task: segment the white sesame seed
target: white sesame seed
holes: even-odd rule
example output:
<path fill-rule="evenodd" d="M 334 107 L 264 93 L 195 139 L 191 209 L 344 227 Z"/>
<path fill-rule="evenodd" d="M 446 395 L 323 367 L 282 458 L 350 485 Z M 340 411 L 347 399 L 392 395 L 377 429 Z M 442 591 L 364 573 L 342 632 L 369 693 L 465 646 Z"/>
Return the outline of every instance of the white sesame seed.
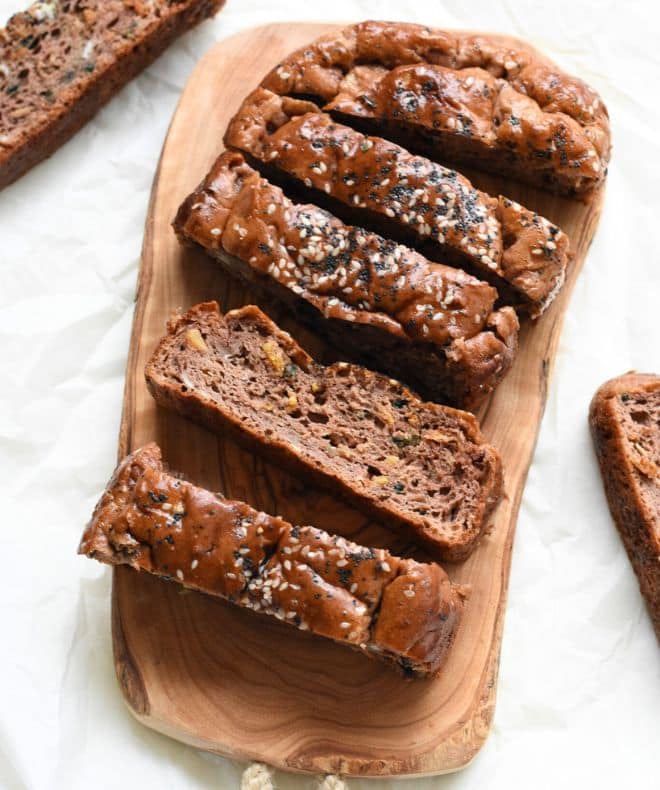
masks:
<path fill-rule="evenodd" d="M 274 203 L 270 203 L 267 208 L 267 214 L 271 215 L 275 212 L 276 208 L 276 207 Z"/>
<path fill-rule="evenodd" d="M 344 621 L 340 623 L 340 628 L 345 629 L 351 628 L 350 627 L 350 623 L 345 621 Z"/>
<path fill-rule="evenodd" d="M 210 234 L 214 236 L 218 236 L 221 235 L 222 232 L 220 228 L 215 227 L 210 230 Z"/>
<path fill-rule="evenodd" d="M 177 568 L 176 575 L 179 580 L 183 580 L 184 579 L 184 575 L 182 570 Z"/>
<path fill-rule="evenodd" d="M 286 559 L 283 564 L 284 568 L 288 571 L 290 571 L 292 566 L 290 560 Z"/>
<path fill-rule="evenodd" d="M 390 572 L 391 568 L 388 562 L 384 561 L 380 563 L 380 565 L 381 569 L 385 572 Z"/>
<path fill-rule="evenodd" d="M 413 589 L 409 588 L 403 591 L 405 596 L 411 598 L 415 597 L 415 592 Z"/>
<path fill-rule="evenodd" d="M 193 559 L 191 563 L 191 569 L 194 570 L 198 567 L 199 561 L 198 563 L 198 559 Z"/>

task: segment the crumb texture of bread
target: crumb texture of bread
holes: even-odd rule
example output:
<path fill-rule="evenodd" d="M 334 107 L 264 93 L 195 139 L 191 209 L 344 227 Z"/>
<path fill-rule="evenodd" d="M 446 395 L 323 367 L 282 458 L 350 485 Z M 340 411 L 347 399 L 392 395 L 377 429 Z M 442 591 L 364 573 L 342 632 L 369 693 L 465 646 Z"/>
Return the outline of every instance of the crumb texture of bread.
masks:
<path fill-rule="evenodd" d="M 87 122 L 119 89 L 153 61 L 176 37 L 219 10 L 225 0 L 49 0 L 34 3 L 25 11 L 13 15 L 0 33 L 0 187 L 6 186 L 53 152 Z"/>
<path fill-rule="evenodd" d="M 592 401 L 590 411 L 590 425 L 610 510 L 639 581 L 641 591 L 646 601 L 656 633 L 660 640 L 660 376 L 630 372 L 611 380 L 600 387 Z"/>
<path fill-rule="evenodd" d="M 503 483 L 501 460 L 495 450 L 484 441 L 474 415 L 444 406 L 423 402 L 397 381 L 344 361 L 327 367 L 314 362 L 293 340 L 256 307 L 249 306 L 221 315 L 217 303 L 204 303 L 171 322 L 145 370 L 148 387 L 157 402 L 221 434 L 229 433 L 262 456 L 341 496 L 369 516 L 396 530 L 405 530 L 413 540 L 437 556 L 450 561 L 462 560 L 473 550 L 488 525 L 491 512 L 502 496 Z"/>
<path fill-rule="evenodd" d="M 226 499 L 165 472 L 159 447 L 152 443 L 125 458 L 117 468 L 86 529 L 78 552 L 108 564 L 124 564 L 228 601 L 316 635 L 332 639 L 400 668 L 408 676 L 436 675 L 445 660 L 459 624 L 463 603 L 462 595 L 439 566 L 396 557 L 383 549 L 368 548 L 309 526 L 293 526 L 282 519 L 255 510 L 245 503 Z"/>
<path fill-rule="evenodd" d="M 173 224 L 182 242 L 198 244 L 230 272 L 288 304 L 300 318 L 324 333 L 338 348 L 352 351 L 362 362 L 407 381 L 426 397 L 472 408 L 492 391 L 508 370 L 517 349 L 518 320 L 512 307 L 494 308 L 497 293 L 494 287 L 458 269 L 431 262 L 412 249 L 357 226 L 350 226 L 315 205 L 294 203 L 248 164 L 240 153 L 226 152 L 220 156 L 202 184 L 181 206 Z"/>
<path fill-rule="evenodd" d="M 604 181 L 611 147 L 608 111 L 597 93 L 581 80 L 567 74 L 525 42 L 507 36 L 437 29 L 399 22 L 367 21 L 326 35 L 282 60 L 264 79 L 261 86 L 282 95 L 313 97 L 337 118 L 367 130 L 378 128 L 411 150 L 523 180 L 543 188 L 570 194 L 586 193 Z"/>
<path fill-rule="evenodd" d="M 294 192 L 307 188 L 312 199 L 354 225 L 365 225 L 388 237 L 414 246 L 428 258 L 464 268 L 496 286 L 504 299 L 536 317 L 546 309 L 563 284 L 568 256 L 568 239 L 555 224 L 504 196 L 491 196 L 474 188 L 467 178 L 455 171 L 417 155 L 379 136 L 369 136 L 336 121 L 312 103 L 257 88 L 245 100 L 228 126 L 224 143 L 256 161 L 262 171 Z"/>

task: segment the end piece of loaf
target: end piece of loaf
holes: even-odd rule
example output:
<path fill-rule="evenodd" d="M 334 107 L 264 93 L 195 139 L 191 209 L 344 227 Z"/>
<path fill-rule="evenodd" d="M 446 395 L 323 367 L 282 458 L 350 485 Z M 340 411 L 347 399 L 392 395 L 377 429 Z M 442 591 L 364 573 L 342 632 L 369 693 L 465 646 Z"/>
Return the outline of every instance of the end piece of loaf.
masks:
<path fill-rule="evenodd" d="M 460 267 L 496 286 L 503 300 L 536 318 L 547 308 L 563 285 L 568 257 L 568 238 L 559 228 L 540 215 L 503 196 L 494 197 L 474 188 L 466 177 L 377 136 L 368 136 L 334 120 L 312 103 L 258 88 L 246 98 L 225 133 L 225 144 L 248 155 L 268 177 L 301 194 L 312 194 L 314 201 L 352 224 L 365 225 L 385 236 L 413 246 L 430 259 Z"/>
<path fill-rule="evenodd" d="M 260 455 L 336 493 L 369 516 L 394 529 L 407 531 L 413 540 L 440 558 L 452 561 L 463 559 L 472 551 L 488 525 L 491 512 L 501 498 L 503 486 L 501 461 L 495 449 L 486 443 L 472 414 L 422 401 L 397 381 L 345 362 L 325 367 L 314 362 L 293 340 L 256 307 L 249 306 L 221 315 L 217 303 L 203 303 L 170 322 L 168 334 L 162 339 L 145 369 L 147 384 L 157 402 L 221 434 L 228 432 Z"/>
<path fill-rule="evenodd" d="M 218 11 L 225 0 L 64 0 L 32 3 L 27 11 L 15 14 L 0 34 L 0 188 L 8 185 L 43 159 L 50 155 L 86 123 L 119 89 L 153 61 L 176 37 Z"/>
<path fill-rule="evenodd" d="M 419 253 L 359 227 L 347 225 L 315 205 L 295 203 L 251 168 L 239 153 L 227 152 L 221 155 L 201 186 L 189 196 L 179 210 L 173 226 L 182 241 L 200 245 L 231 273 L 279 298 L 345 353 L 408 382 L 426 397 L 472 408 L 491 392 L 508 370 L 517 349 L 518 320 L 512 308 L 493 309 L 497 293 L 493 287 L 460 270 L 430 262 Z"/>
<path fill-rule="evenodd" d="M 631 372 L 610 380 L 600 387 L 592 400 L 589 417 L 591 430 L 611 513 L 638 578 L 642 594 L 646 601 L 656 633 L 660 640 L 660 376 Z"/>
<path fill-rule="evenodd" d="M 527 43 L 509 36 L 439 29 L 399 22 L 367 21 L 325 35 L 282 60 L 263 80 L 262 87 L 283 95 L 321 99 L 325 110 L 350 124 L 397 141 L 410 150 L 515 178 L 553 191 L 581 195 L 599 186 L 605 178 L 611 150 L 608 111 L 597 93 L 578 78 L 569 75 Z"/>
<path fill-rule="evenodd" d="M 409 676 L 436 675 L 445 660 L 459 624 L 463 604 L 462 595 L 439 566 L 396 557 L 382 549 L 368 548 L 309 526 L 293 526 L 282 519 L 259 512 L 242 502 L 228 500 L 165 472 L 159 447 L 152 443 L 128 456 L 117 468 L 86 529 L 78 552 L 109 564 L 130 566 L 273 617 L 287 624 L 333 640 L 400 667 Z"/>

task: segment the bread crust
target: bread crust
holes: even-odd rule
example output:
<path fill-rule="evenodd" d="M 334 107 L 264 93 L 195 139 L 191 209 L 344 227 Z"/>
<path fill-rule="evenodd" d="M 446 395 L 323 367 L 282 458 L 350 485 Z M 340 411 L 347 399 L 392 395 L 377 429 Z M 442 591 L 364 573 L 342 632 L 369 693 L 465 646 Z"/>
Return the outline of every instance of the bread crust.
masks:
<path fill-rule="evenodd" d="M 386 131 L 405 147 L 517 178 L 559 192 L 583 195 L 598 186 L 605 177 L 611 148 L 608 113 L 599 95 L 582 81 L 567 74 L 525 42 L 507 36 L 435 29 L 407 23 L 368 21 L 326 35 L 282 60 L 262 81 L 262 86 L 280 94 L 319 97 L 338 118 L 349 118 L 351 123 L 362 122 L 364 129 Z"/>
<path fill-rule="evenodd" d="M 630 372 L 604 383 L 595 394 L 590 406 L 589 421 L 610 510 L 636 574 L 657 635 L 660 641 L 660 451 L 660 376 Z"/>
<path fill-rule="evenodd" d="M 382 549 L 370 549 L 312 527 L 300 527 L 200 488 L 168 473 L 163 466 L 160 449 L 152 443 L 126 457 L 117 467 L 83 535 L 78 552 L 107 564 L 124 565 L 182 584 L 186 588 L 206 593 L 355 649 L 372 658 L 378 658 L 414 677 L 434 675 L 440 671 L 456 634 L 463 606 L 463 591 L 452 585 L 444 571 L 437 565 L 397 557 Z"/>
<path fill-rule="evenodd" d="M 0 32 L 0 60 L 4 67 L 0 74 L 0 89 L 5 107 L 0 115 L 0 189 L 8 185 L 55 151 L 85 125 L 110 98 L 152 62 L 181 34 L 217 12 L 224 4 L 224 0 L 182 0 L 176 3 L 158 1 L 159 16 L 151 16 L 148 5 L 137 0 L 131 2 L 87 0 L 68 11 L 63 1 L 34 3 L 28 10 L 14 15 Z M 61 53 L 57 50 L 60 40 L 68 39 L 69 51 Z"/>
<path fill-rule="evenodd" d="M 315 363 L 292 338 L 252 304 L 221 316 L 217 302 L 199 304 L 182 316 L 173 319 L 145 369 L 145 376 L 150 392 L 161 406 L 175 411 L 221 435 L 228 434 L 255 453 L 336 494 L 372 518 L 396 531 L 403 531 L 433 555 L 447 561 L 460 561 L 470 554 L 488 527 L 490 516 L 503 495 L 502 461 L 494 448 L 486 443 L 473 414 L 431 403 L 423 403 L 403 385 L 357 366 L 340 363 L 325 367 Z M 367 402 L 381 424 L 396 425 L 393 416 L 382 408 L 393 400 L 403 405 L 408 428 L 436 422 L 442 429 L 430 429 L 428 438 L 422 432 L 413 443 L 387 437 L 386 447 L 378 446 L 379 460 L 374 460 L 388 472 L 387 456 L 403 445 L 402 456 L 422 457 L 422 450 L 429 455 L 429 471 L 417 470 L 419 487 L 449 486 L 445 501 L 459 505 L 463 499 L 464 522 L 446 522 L 439 512 L 436 517 L 401 506 L 394 487 L 396 478 L 366 478 L 360 455 L 355 466 L 328 449 L 327 441 L 319 441 L 311 429 L 304 434 L 299 417 L 286 418 L 287 404 L 277 404 L 282 416 L 279 422 L 270 407 L 260 402 L 236 376 L 238 368 L 224 369 L 232 334 L 246 327 L 257 329 L 265 340 L 283 351 L 282 369 L 261 374 L 252 361 L 243 369 L 249 380 L 256 377 L 270 394 L 287 382 L 286 367 L 293 362 L 325 398 L 333 388 L 338 393 L 337 402 Z M 201 352 L 199 358 L 215 377 L 202 387 L 191 380 L 191 350 L 187 348 L 190 329 L 199 332 L 211 350 Z M 474 481 L 468 486 L 441 474 L 441 460 L 445 457 L 473 467 L 460 472 Z M 213 381 L 234 379 L 242 387 L 239 405 Z M 359 424 L 340 417 L 335 432 L 345 436 L 358 432 Z M 296 409 L 303 408 L 304 392 L 296 390 Z M 214 358 L 220 360 L 221 368 L 212 368 Z M 310 412 L 318 411 L 312 402 Z"/>
<path fill-rule="evenodd" d="M 512 308 L 494 309 L 496 289 L 459 270 L 430 262 L 416 252 L 360 228 L 347 225 L 313 205 L 293 204 L 279 189 L 260 177 L 237 152 L 222 153 L 201 186 L 181 205 L 173 224 L 183 242 L 198 244 L 225 266 L 230 272 L 274 295 L 295 310 L 299 317 L 324 333 L 345 354 L 350 354 L 383 371 L 406 380 L 426 397 L 473 408 L 494 388 L 508 370 L 517 349 L 518 322 Z"/>

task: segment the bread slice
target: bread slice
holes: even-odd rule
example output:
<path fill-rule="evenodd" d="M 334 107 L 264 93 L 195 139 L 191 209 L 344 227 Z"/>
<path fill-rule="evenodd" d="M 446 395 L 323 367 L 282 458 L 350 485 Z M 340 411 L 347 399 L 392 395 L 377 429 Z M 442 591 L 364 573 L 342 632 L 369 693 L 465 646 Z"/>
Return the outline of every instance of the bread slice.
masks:
<path fill-rule="evenodd" d="M 507 36 L 434 29 L 414 24 L 368 21 L 326 35 L 282 60 L 264 79 L 261 86 L 280 94 L 323 100 L 325 110 L 363 130 L 396 140 L 410 150 L 515 178 L 555 191 L 570 194 L 584 194 L 603 182 L 611 153 L 608 112 L 598 94 L 580 80 L 565 73 L 528 44 Z"/>
<path fill-rule="evenodd" d="M 493 284 L 505 301 L 537 318 L 551 302 L 564 283 L 569 241 L 556 225 L 504 196 L 493 197 L 474 188 L 463 175 L 411 153 L 380 137 L 367 136 L 333 120 L 313 103 L 279 95 L 259 87 L 246 98 L 224 135 L 226 145 L 246 153 L 266 176 L 335 213 L 347 222 L 365 226 L 395 240 L 414 246 L 430 259 L 456 265 Z"/>
<path fill-rule="evenodd" d="M 301 319 L 312 323 L 342 351 L 390 374 L 402 378 L 427 397 L 473 407 L 492 390 L 510 367 L 517 345 L 518 322 L 512 308 L 493 309 L 497 293 L 491 286 L 459 270 L 430 262 L 418 253 L 356 226 L 349 226 L 314 205 L 293 204 L 280 189 L 263 179 L 237 153 L 227 152 L 220 157 L 202 185 L 182 204 L 173 226 L 183 241 L 200 245 L 231 273 L 266 290 L 293 308 Z"/>
<path fill-rule="evenodd" d="M 15 14 L 0 33 L 0 93 L 3 97 L 0 115 L 0 188 L 9 184 L 43 159 L 50 155 L 77 131 L 123 86 L 154 60 L 176 37 L 219 10 L 224 0 L 70 0 L 52 0 L 33 3 L 27 11 Z"/>
<path fill-rule="evenodd" d="M 607 382 L 599 388 L 592 401 L 590 411 L 590 425 L 611 514 L 620 533 L 639 582 L 641 591 L 646 601 L 656 633 L 660 640 L 660 376 L 630 372 Z"/>
<path fill-rule="evenodd" d="M 314 362 L 293 339 L 253 305 L 221 315 L 215 302 L 200 304 L 172 322 L 145 369 L 147 385 L 157 402 L 219 433 L 229 433 L 252 450 L 313 482 L 338 494 L 369 516 L 396 530 L 405 529 L 417 543 L 442 559 L 461 560 L 471 552 L 488 525 L 489 516 L 501 497 L 503 487 L 501 461 L 496 451 L 486 443 L 472 414 L 422 401 L 397 381 L 344 362 L 325 367 Z"/>
<path fill-rule="evenodd" d="M 463 603 L 462 592 L 452 584 L 440 566 L 397 557 L 382 549 L 368 548 L 309 526 L 293 526 L 282 519 L 259 512 L 242 502 L 228 500 L 165 472 L 159 447 L 152 443 L 126 457 L 117 468 L 86 529 L 78 552 L 111 565 L 127 565 L 278 619 L 287 624 L 346 645 L 401 668 L 408 676 L 436 675 L 445 660 L 459 624 Z"/>

